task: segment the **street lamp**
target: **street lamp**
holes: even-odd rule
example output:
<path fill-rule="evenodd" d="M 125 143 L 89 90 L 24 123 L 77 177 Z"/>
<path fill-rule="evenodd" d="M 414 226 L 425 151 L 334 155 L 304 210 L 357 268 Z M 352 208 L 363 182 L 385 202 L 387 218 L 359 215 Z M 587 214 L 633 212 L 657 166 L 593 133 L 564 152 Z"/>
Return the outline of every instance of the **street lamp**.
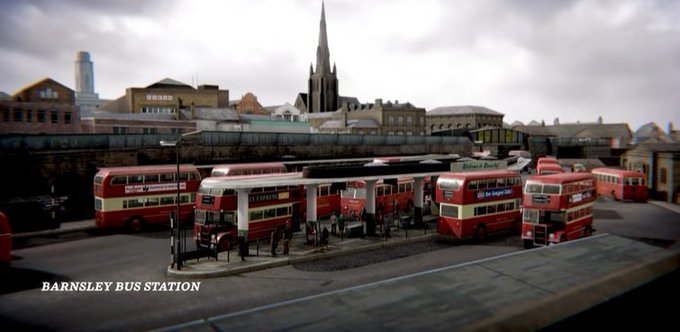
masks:
<path fill-rule="evenodd" d="M 171 219 L 171 227 L 174 231 L 174 234 L 171 238 L 171 248 L 174 248 L 173 253 L 173 259 L 172 263 L 177 269 L 181 271 L 182 265 L 180 254 L 181 242 L 181 238 L 180 234 L 181 230 L 180 221 L 180 156 L 179 158 L 181 141 L 182 136 L 179 134 L 177 140 L 161 140 L 159 144 L 163 147 L 176 147 L 176 210 L 174 218 Z M 177 236 L 176 246 L 175 247 L 174 235 Z"/>

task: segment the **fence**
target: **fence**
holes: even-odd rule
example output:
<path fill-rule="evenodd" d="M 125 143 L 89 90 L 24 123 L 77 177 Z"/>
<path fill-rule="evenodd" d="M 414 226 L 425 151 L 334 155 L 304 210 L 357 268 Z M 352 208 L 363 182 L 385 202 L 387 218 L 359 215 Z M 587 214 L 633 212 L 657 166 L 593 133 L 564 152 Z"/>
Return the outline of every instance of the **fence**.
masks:
<path fill-rule="evenodd" d="M 279 133 L 241 132 L 200 132 L 198 144 L 208 146 L 226 146 L 241 145 L 245 146 L 308 145 L 316 146 L 331 145 L 343 146 L 378 145 L 447 145 L 470 144 L 469 138 L 461 137 L 435 136 L 362 135 L 346 134 Z M 62 135 L 12 135 L 0 136 L 0 150 L 11 150 L 20 149 L 30 151 L 53 150 L 90 150 L 154 148 L 159 147 L 162 140 L 176 140 L 176 134 L 64 134 Z"/>

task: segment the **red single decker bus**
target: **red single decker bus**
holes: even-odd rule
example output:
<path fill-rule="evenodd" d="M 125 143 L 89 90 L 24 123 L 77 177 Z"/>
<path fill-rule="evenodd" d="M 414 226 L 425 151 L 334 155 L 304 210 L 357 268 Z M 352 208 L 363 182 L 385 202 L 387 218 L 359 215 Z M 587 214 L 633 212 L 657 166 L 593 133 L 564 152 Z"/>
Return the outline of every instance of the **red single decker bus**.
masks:
<path fill-rule="evenodd" d="M 461 239 L 471 238 L 482 239 L 488 234 L 515 229 L 519 229 L 521 217 L 522 182 L 518 172 L 506 170 L 493 170 L 487 171 L 452 173 L 442 174 L 437 181 L 435 193 L 435 201 L 440 204 L 440 216 L 438 222 L 438 234 L 449 235 Z"/>
<path fill-rule="evenodd" d="M 211 172 L 211 176 L 215 177 L 224 176 L 256 175 L 279 173 L 287 173 L 287 168 L 283 163 L 277 162 L 272 162 L 270 163 L 253 163 L 231 164 L 218 165 L 214 166 Z"/>
<path fill-rule="evenodd" d="M 639 202 L 646 202 L 648 198 L 648 190 L 645 179 L 645 174 L 633 171 L 609 168 L 596 168 L 591 171 L 596 181 L 596 187 L 598 195 L 611 197 L 617 200 Z"/>
<path fill-rule="evenodd" d="M 177 210 L 177 165 L 160 165 L 158 166 L 142 166 L 101 168 L 94 178 L 95 214 L 96 226 L 102 228 L 128 227 L 135 231 L 140 230 L 144 224 L 170 224 L 170 214 Z M 180 208 L 180 221 L 186 221 L 191 220 L 196 195 L 201 179 L 198 169 L 193 165 L 180 165 L 179 170 Z"/>
<path fill-rule="evenodd" d="M 197 248 L 224 251 L 237 240 L 238 224 L 237 220 L 238 200 L 236 192 L 230 184 L 244 179 L 263 178 L 282 176 L 289 176 L 293 173 L 286 174 L 276 174 L 245 176 L 217 177 L 210 177 L 203 180 L 198 190 L 194 223 L 194 238 Z M 305 190 L 302 185 L 294 186 L 261 187 L 252 189 L 249 194 L 248 214 L 249 213 L 248 240 L 255 240 L 269 237 L 271 233 L 275 228 L 284 226 L 288 223 L 300 219 L 304 213 L 306 207 Z"/>
<path fill-rule="evenodd" d="M 522 237 L 525 249 L 531 248 L 536 245 L 548 245 L 591 235 L 593 231 L 593 206 L 596 199 L 595 182 L 592 174 L 587 172 L 578 172 L 529 177 L 525 186 L 523 204 L 523 212 Z"/>

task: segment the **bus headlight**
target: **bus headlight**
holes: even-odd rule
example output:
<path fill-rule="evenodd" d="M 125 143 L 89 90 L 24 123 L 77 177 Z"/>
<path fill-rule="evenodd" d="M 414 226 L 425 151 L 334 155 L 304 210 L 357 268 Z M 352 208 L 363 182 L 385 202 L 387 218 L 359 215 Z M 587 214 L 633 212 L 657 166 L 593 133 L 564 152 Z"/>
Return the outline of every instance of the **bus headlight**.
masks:
<path fill-rule="evenodd" d="M 527 231 L 525 234 L 525 236 L 530 238 L 530 236 L 531 238 L 533 234 L 532 231 Z"/>
<path fill-rule="evenodd" d="M 216 236 L 217 235 L 213 234 L 211 236 L 211 243 L 215 243 L 216 241 Z"/>
<path fill-rule="evenodd" d="M 549 235 L 549 239 L 552 240 L 553 240 L 555 236 L 553 235 L 555 234 L 551 233 Z"/>

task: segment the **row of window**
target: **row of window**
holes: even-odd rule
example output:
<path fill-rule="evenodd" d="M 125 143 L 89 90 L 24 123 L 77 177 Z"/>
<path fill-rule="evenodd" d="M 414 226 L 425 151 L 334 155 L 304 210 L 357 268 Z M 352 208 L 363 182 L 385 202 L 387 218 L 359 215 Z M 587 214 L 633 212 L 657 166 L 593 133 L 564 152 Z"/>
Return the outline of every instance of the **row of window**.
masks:
<path fill-rule="evenodd" d="M 48 123 L 48 113 L 49 115 L 49 123 L 54 124 L 60 124 L 60 117 L 63 124 L 71 124 L 73 120 L 72 112 L 65 112 L 41 110 L 36 111 L 29 109 L 25 110 L 20 108 L 14 108 L 13 110 L 5 109 L 2 110 L 2 121 L 5 122 Z"/>
<path fill-rule="evenodd" d="M 592 215 L 593 210 L 592 206 L 586 206 L 573 211 L 565 213 L 566 212 L 550 211 L 543 211 L 536 209 L 523 209 L 523 221 L 536 224 L 542 222 L 561 222 L 561 223 L 574 221 Z"/>
<path fill-rule="evenodd" d="M 172 195 L 154 196 L 148 196 L 130 199 L 123 200 L 123 209 L 131 209 L 144 207 L 165 206 L 169 206 L 177 204 L 176 199 L 176 195 Z M 195 202 L 195 193 L 191 193 L 187 194 L 180 194 L 180 204 L 187 204 L 191 202 Z"/>
<path fill-rule="evenodd" d="M 147 114 L 174 114 L 177 112 L 175 107 L 159 106 L 145 106 L 141 108 L 141 112 Z"/>
<path fill-rule="evenodd" d="M 399 115 L 396 119 L 396 125 L 399 126 L 404 126 L 404 117 Z M 388 116 L 387 119 L 387 125 L 390 126 L 394 126 L 395 124 L 395 117 L 393 116 Z M 407 116 L 406 119 L 406 126 L 412 126 L 413 124 L 413 119 L 411 116 Z M 424 117 L 420 116 L 422 117 L 419 117 L 419 123 L 421 126 L 424 125 Z"/>
<path fill-rule="evenodd" d="M 206 188 L 202 186 L 198 188 L 199 193 L 208 195 L 221 196 L 227 196 L 236 195 L 236 191 L 234 189 L 222 188 Z M 253 188 L 249 193 L 277 192 L 293 191 L 299 189 L 299 186 L 273 186 L 269 187 L 265 187 Z"/>
<path fill-rule="evenodd" d="M 493 179 L 473 180 L 468 182 L 468 190 L 470 191 L 510 187 L 521 186 L 522 182 L 520 177 L 513 177 L 511 178 L 499 178 Z M 450 179 L 440 178 L 438 184 L 440 189 L 443 190 L 458 191 L 462 185 L 463 179 Z"/>
<path fill-rule="evenodd" d="M 593 173 L 595 177 L 598 182 L 613 184 L 620 184 L 620 178 L 617 176 L 602 174 Z M 640 177 L 625 177 L 623 180 L 623 184 L 628 185 L 644 185 L 644 179 L 641 175 Z"/>
<path fill-rule="evenodd" d="M 138 184 L 143 184 L 176 182 L 175 173 L 156 173 L 152 174 L 121 175 L 113 176 L 110 183 L 113 185 Z M 191 172 L 179 172 L 179 178 L 181 181 L 192 180 L 200 180 L 200 174 Z M 102 176 L 96 176 L 94 182 L 100 184 L 104 181 Z"/>
<path fill-rule="evenodd" d="M 594 189 L 594 185 L 593 180 L 583 180 L 562 185 L 556 184 L 546 184 L 527 182 L 524 192 L 528 194 L 570 194 L 582 192 L 589 191 Z"/>
<path fill-rule="evenodd" d="M 474 207 L 473 216 L 476 217 L 488 215 L 510 211 L 518 210 L 521 205 L 520 200 L 513 200 L 515 201 L 510 201 L 481 205 Z M 460 206 L 456 205 L 442 204 L 440 208 L 440 215 L 444 217 L 449 217 L 451 218 L 462 219 L 466 217 L 460 215 Z"/>
<path fill-rule="evenodd" d="M 127 127 L 114 126 L 113 128 L 112 126 L 112 133 L 115 134 L 125 134 L 129 133 L 129 128 Z M 157 134 L 158 132 L 158 128 L 148 127 L 144 127 L 146 128 L 142 128 L 142 133 L 145 134 Z M 173 134 L 181 134 L 185 131 L 184 130 L 180 128 L 170 128 L 170 133 Z"/>
<path fill-rule="evenodd" d="M 290 217 L 292 214 L 292 210 L 291 206 L 282 206 L 284 207 L 267 208 L 265 209 L 251 210 L 249 214 L 249 219 L 251 222 L 261 220 L 275 218 L 286 217 Z"/>

